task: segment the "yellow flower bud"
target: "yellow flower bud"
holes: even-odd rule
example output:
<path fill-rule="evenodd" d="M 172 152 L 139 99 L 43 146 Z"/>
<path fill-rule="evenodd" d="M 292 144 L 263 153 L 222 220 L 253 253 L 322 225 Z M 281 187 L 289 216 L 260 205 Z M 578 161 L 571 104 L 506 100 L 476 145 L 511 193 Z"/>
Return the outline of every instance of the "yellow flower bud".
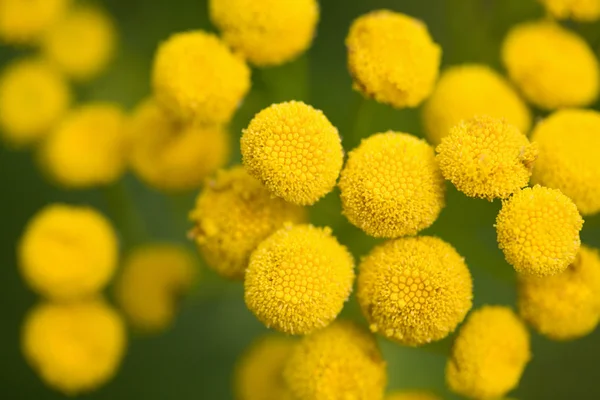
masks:
<path fill-rule="evenodd" d="M 404 390 L 400 391 L 396 391 L 389 394 L 385 397 L 385 400 L 442 400 L 442 398 L 435 394 L 429 391 L 423 390 Z"/>
<path fill-rule="evenodd" d="M 595 21 L 600 18 L 600 0 L 538 0 L 543 4 L 548 12 L 554 17 L 558 19 L 565 19 L 570 18 L 577 21 L 588 22 Z"/>
<path fill-rule="evenodd" d="M 57 22 L 66 11 L 71 1 L 72 0 L 2 0 L 0 3 L 0 42 L 18 45 L 27 44 L 36 44 L 42 33 L 48 28 Z"/>

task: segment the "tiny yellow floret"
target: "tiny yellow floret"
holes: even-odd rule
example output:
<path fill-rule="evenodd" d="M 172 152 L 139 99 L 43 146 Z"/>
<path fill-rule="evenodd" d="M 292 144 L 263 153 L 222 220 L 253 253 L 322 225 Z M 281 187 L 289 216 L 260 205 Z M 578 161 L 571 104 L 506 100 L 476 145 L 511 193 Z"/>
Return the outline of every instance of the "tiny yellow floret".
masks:
<path fill-rule="evenodd" d="M 58 21 L 67 10 L 71 0 L 0 0 L 0 42 L 16 45 L 32 45 L 37 43 L 43 32 Z"/>
<path fill-rule="evenodd" d="M 372 98 L 379 102 L 389 104 L 397 108 L 416 107 L 431 94 L 438 76 L 442 50 L 439 45 L 433 42 L 425 24 L 419 20 L 403 14 L 387 10 L 376 10 L 357 18 L 352 24 L 346 42 L 348 57 L 348 67 L 354 81 L 353 87 L 368 98 Z"/>
<path fill-rule="evenodd" d="M 263 240 L 287 223 L 303 223 L 306 219 L 306 211 L 302 208 L 273 196 L 259 181 L 249 175 L 243 167 L 237 166 L 229 170 L 219 171 L 213 179 L 209 179 L 197 200 L 195 209 L 190 213 L 190 219 L 196 224 L 191 234 L 208 265 L 225 278 L 243 280 L 250 255 Z"/>
<path fill-rule="evenodd" d="M 502 45 L 502 59 L 510 77 L 528 101 L 541 108 L 549 110 L 560 108 L 585 106 L 594 102 L 598 95 L 599 85 L 599 64 L 592 50 L 582 37 L 549 20 L 521 23 L 510 30 Z"/>
<path fill-rule="evenodd" d="M 197 266 L 193 254 L 183 246 L 165 243 L 153 243 L 136 248 L 127 256 L 121 273 L 116 283 L 115 291 L 116 299 L 130 324 L 135 328 L 141 331 L 150 333 L 163 331 L 171 325 L 176 314 L 178 303 L 191 287 L 197 274 Z"/>
<path fill-rule="evenodd" d="M 269 106 L 258 113 L 243 132 L 241 140 L 241 149 L 244 165 L 250 174 L 259 180 L 275 195 L 295 204 L 304 205 L 313 204 L 333 189 L 341 169 L 343 161 L 343 151 L 338 130 L 333 126 L 322 112 L 302 102 L 292 101 Z"/>
<path fill-rule="evenodd" d="M 600 0 L 538 0 L 543 4 L 548 12 L 554 17 L 558 19 L 565 19 L 569 18 L 577 21 L 586 22 L 590 22 L 598 20 L 600 17 Z"/>
<path fill-rule="evenodd" d="M 446 368 L 446 381 L 452 391 L 466 397 L 483 400 L 492 399 L 498 399 L 517 386 L 524 370 L 531 357 L 528 331 L 523 323 L 510 308 L 501 306 L 484 306 L 472 313 L 461 328 L 455 341 Z"/>
<path fill-rule="evenodd" d="M 442 400 L 442 398 L 430 391 L 424 390 L 398 390 L 400 391 L 395 391 L 387 395 L 384 400 Z"/>
<path fill-rule="evenodd" d="M 363 140 L 359 146 L 350 152 L 339 181 L 343 212 L 350 222 L 372 236 L 377 237 L 394 238 L 407 235 L 413 235 L 433 224 L 445 204 L 445 187 L 444 180 L 435 158 L 434 149 L 423 140 L 406 133 L 393 132 L 375 134 Z"/>
<path fill-rule="evenodd" d="M 504 119 L 498 119 L 486 116 L 479 116 L 468 120 L 464 120 L 450 130 L 450 135 L 446 136 L 436 149 L 438 162 L 443 175 L 448 180 L 453 183 L 458 190 L 471 197 L 483 198 L 491 201 L 496 198 L 505 199 L 513 193 L 528 185 L 532 170 L 533 164 L 537 157 L 538 151 L 536 143 L 531 144 L 525 135 Z"/>
<path fill-rule="evenodd" d="M 436 145 L 440 143 L 441 139 L 449 134 L 451 128 L 458 124 L 463 120 L 479 115 L 488 115 L 495 118 L 504 118 L 522 132 L 527 134 L 531 125 L 531 116 L 528 107 L 511 86 L 507 80 L 488 66 L 481 64 L 466 64 L 448 68 L 443 71 L 433 92 L 424 105 L 421 115 L 426 134 L 429 141 Z"/>
<path fill-rule="evenodd" d="M 513 266 L 517 272 L 530 275 L 543 276 L 555 275 L 562 272 L 574 261 L 580 246 L 580 238 L 579 233 L 583 225 L 583 221 L 574 203 L 558 190 L 537 185 L 532 188 L 526 188 L 516 193 L 504 202 L 496 220 L 497 239 L 500 248 L 504 253 L 507 262 Z"/>
<path fill-rule="evenodd" d="M 291 0 L 286 1 L 276 0 L 209 0 L 209 7 L 211 21 L 220 29 L 224 40 L 234 49 L 239 52 L 251 63 L 258 66 L 270 66 L 282 64 L 295 58 L 305 51 L 310 45 L 314 37 L 319 15 L 319 6 L 316 0 Z"/>
<path fill-rule="evenodd" d="M 140 179 L 149 185 L 163 191 L 184 191 L 198 188 L 206 178 L 227 163 L 230 151 L 229 147 L 230 141 L 229 133 L 222 126 L 203 126 L 192 124 L 184 124 L 176 121 L 152 100 L 146 100 L 137 107 L 128 124 L 128 135 L 131 142 L 129 159 L 132 169 Z"/>
<path fill-rule="evenodd" d="M 521 316 L 540 333 L 554 340 L 570 340 L 579 338 L 592 332 L 596 327 L 600 319 L 600 257 L 597 250 L 582 245 L 575 261 L 561 274 L 544 278 L 519 276 L 519 294 L 518 303 Z"/>
<path fill-rule="evenodd" d="M 244 283 L 246 304 L 259 320 L 267 326 L 282 332 L 292 334 L 306 334 L 326 326 L 334 320 L 341 311 L 351 292 L 354 279 L 354 263 L 352 254 L 332 236 L 330 228 L 317 228 L 310 225 L 288 225 L 274 233 L 261 243 L 251 256 Z"/>
<path fill-rule="evenodd" d="M 471 275 L 463 259 L 451 245 L 435 237 L 424 236 L 396 239 L 375 247 L 362 261 L 359 267 L 357 290 L 358 301 L 372 331 L 405 345 L 417 346 L 442 339 L 452 332 L 471 308 L 473 292 Z"/>
<path fill-rule="evenodd" d="M 124 355 L 126 344 L 126 331 L 121 317 L 100 299 L 70 303 L 44 303 L 37 306 L 29 313 L 23 327 L 21 344 L 23 353 L 28 362 L 46 384 L 68 395 L 73 396 L 96 389 L 104 384 L 114 376 Z"/>
<path fill-rule="evenodd" d="M 305 337 L 301 341 L 293 350 L 284 370 L 284 377 L 294 400 L 327 400 L 342 399 L 365 400 L 382 400 L 387 379 L 386 366 L 374 337 L 365 330 L 352 322 L 344 321 L 338 321 L 325 328 Z"/>
<path fill-rule="evenodd" d="M 539 156 L 534 166 L 532 180 L 535 183 L 560 190 L 574 201 L 582 215 L 590 215 L 600 212 L 600 158 L 598 158 L 598 149 L 600 149 L 600 113 L 593 110 L 567 109 L 556 112 L 536 125 L 531 138 L 539 147 Z"/>
<path fill-rule="evenodd" d="M 283 369 L 297 342 L 287 337 L 276 335 L 266 335 L 253 342 L 237 363 L 234 375 L 235 400 L 292 400 L 288 389 L 283 377 Z"/>
<path fill-rule="evenodd" d="M 115 104 L 103 103 L 90 103 L 71 111 L 47 138 L 40 150 L 40 161 L 43 169 L 53 181 L 62 186 L 70 188 L 86 188 L 113 183 L 120 178 L 126 167 L 129 140 L 126 135 L 125 126 L 126 118 L 121 108 Z"/>
<path fill-rule="evenodd" d="M 108 220 L 93 208 L 55 204 L 51 204 L 39 211 L 28 223 L 18 246 L 19 267 L 24 279 L 33 290 L 49 298 L 57 300 L 69 300 L 85 297 L 103 289 L 113 275 L 118 261 L 118 244 L 115 231 Z"/>
<path fill-rule="evenodd" d="M 204 124 L 223 124 L 229 121 L 250 88 L 250 70 L 243 59 L 231 52 L 227 46 L 216 35 L 201 31 L 189 31 L 173 35 L 160 45 L 155 55 L 152 76 L 152 82 L 154 94 L 159 104 L 179 119 Z"/>
<path fill-rule="evenodd" d="M 67 111 L 71 101 L 71 91 L 64 77 L 46 63 L 36 59 L 27 59 L 10 63 L 4 70 L 0 76 L 0 130 L 4 139 L 12 145 L 18 147 L 30 145 L 41 139 L 45 135 L 57 124 Z"/>
<path fill-rule="evenodd" d="M 52 62 L 66 74 L 75 80 L 84 81 L 94 78 L 106 69 L 113 57 L 117 46 L 117 34 L 115 25 L 110 16 L 102 9 L 88 5 L 76 6 L 43 35 L 41 42 L 41 50 L 45 57 Z"/>

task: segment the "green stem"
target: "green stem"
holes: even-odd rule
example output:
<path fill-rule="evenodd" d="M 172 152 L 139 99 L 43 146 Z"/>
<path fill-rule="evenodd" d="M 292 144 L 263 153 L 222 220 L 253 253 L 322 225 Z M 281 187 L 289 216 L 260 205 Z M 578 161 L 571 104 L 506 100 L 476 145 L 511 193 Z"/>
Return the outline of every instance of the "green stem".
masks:
<path fill-rule="evenodd" d="M 145 240 L 147 236 L 146 229 L 144 222 L 133 202 L 130 194 L 123 180 L 121 180 L 109 186 L 106 186 L 103 190 L 105 199 L 109 213 L 117 229 L 123 235 L 123 239 L 127 246 L 139 244 Z"/>

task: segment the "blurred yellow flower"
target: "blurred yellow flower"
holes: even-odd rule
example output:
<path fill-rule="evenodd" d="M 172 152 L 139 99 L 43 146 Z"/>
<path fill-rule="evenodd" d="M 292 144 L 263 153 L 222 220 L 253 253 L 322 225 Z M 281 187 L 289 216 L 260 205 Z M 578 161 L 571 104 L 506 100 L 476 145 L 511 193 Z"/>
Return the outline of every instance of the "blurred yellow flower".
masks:
<path fill-rule="evenodd" d="M 548 12 L 554 17 L 558 19 L 565 19 L 570 18 L 577 21 L 588 22 L 595 21 L 600 18 L 600 0 L 539 0 L 545 7 Z"/>
<path fill-rule="evenodd" d="M 385 398 L 385 400 L 442 400 L 442 398 L 435 394 L 429 391 L 423 390 L 401 390 L 399 391 L 395 391 L 389 394 Z"/>
<path fill-rule="evenodd" d="M 26 44 L 31 45 L 37 43 L 42 33 L 60 19 L 67 10 L 71 0 L 2 0 L 0 3 L 0 42 L 4 42 L 9 44 L 20 45 Z"/>

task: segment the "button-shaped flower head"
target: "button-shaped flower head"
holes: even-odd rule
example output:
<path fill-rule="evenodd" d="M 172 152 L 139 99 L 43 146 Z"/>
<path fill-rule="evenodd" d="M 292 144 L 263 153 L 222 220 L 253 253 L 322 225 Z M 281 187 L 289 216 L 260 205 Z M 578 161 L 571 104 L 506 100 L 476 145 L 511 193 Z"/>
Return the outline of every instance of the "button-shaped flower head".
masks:
<path fill-rule="evenodd" d="M 600 18 L 600 0 L 538 0 L 543 4 L 548 12 L 554 17 L 558 19 L 565 19 L 569 18 L 577 21 L 588 22 L 595 21 Z"/>

